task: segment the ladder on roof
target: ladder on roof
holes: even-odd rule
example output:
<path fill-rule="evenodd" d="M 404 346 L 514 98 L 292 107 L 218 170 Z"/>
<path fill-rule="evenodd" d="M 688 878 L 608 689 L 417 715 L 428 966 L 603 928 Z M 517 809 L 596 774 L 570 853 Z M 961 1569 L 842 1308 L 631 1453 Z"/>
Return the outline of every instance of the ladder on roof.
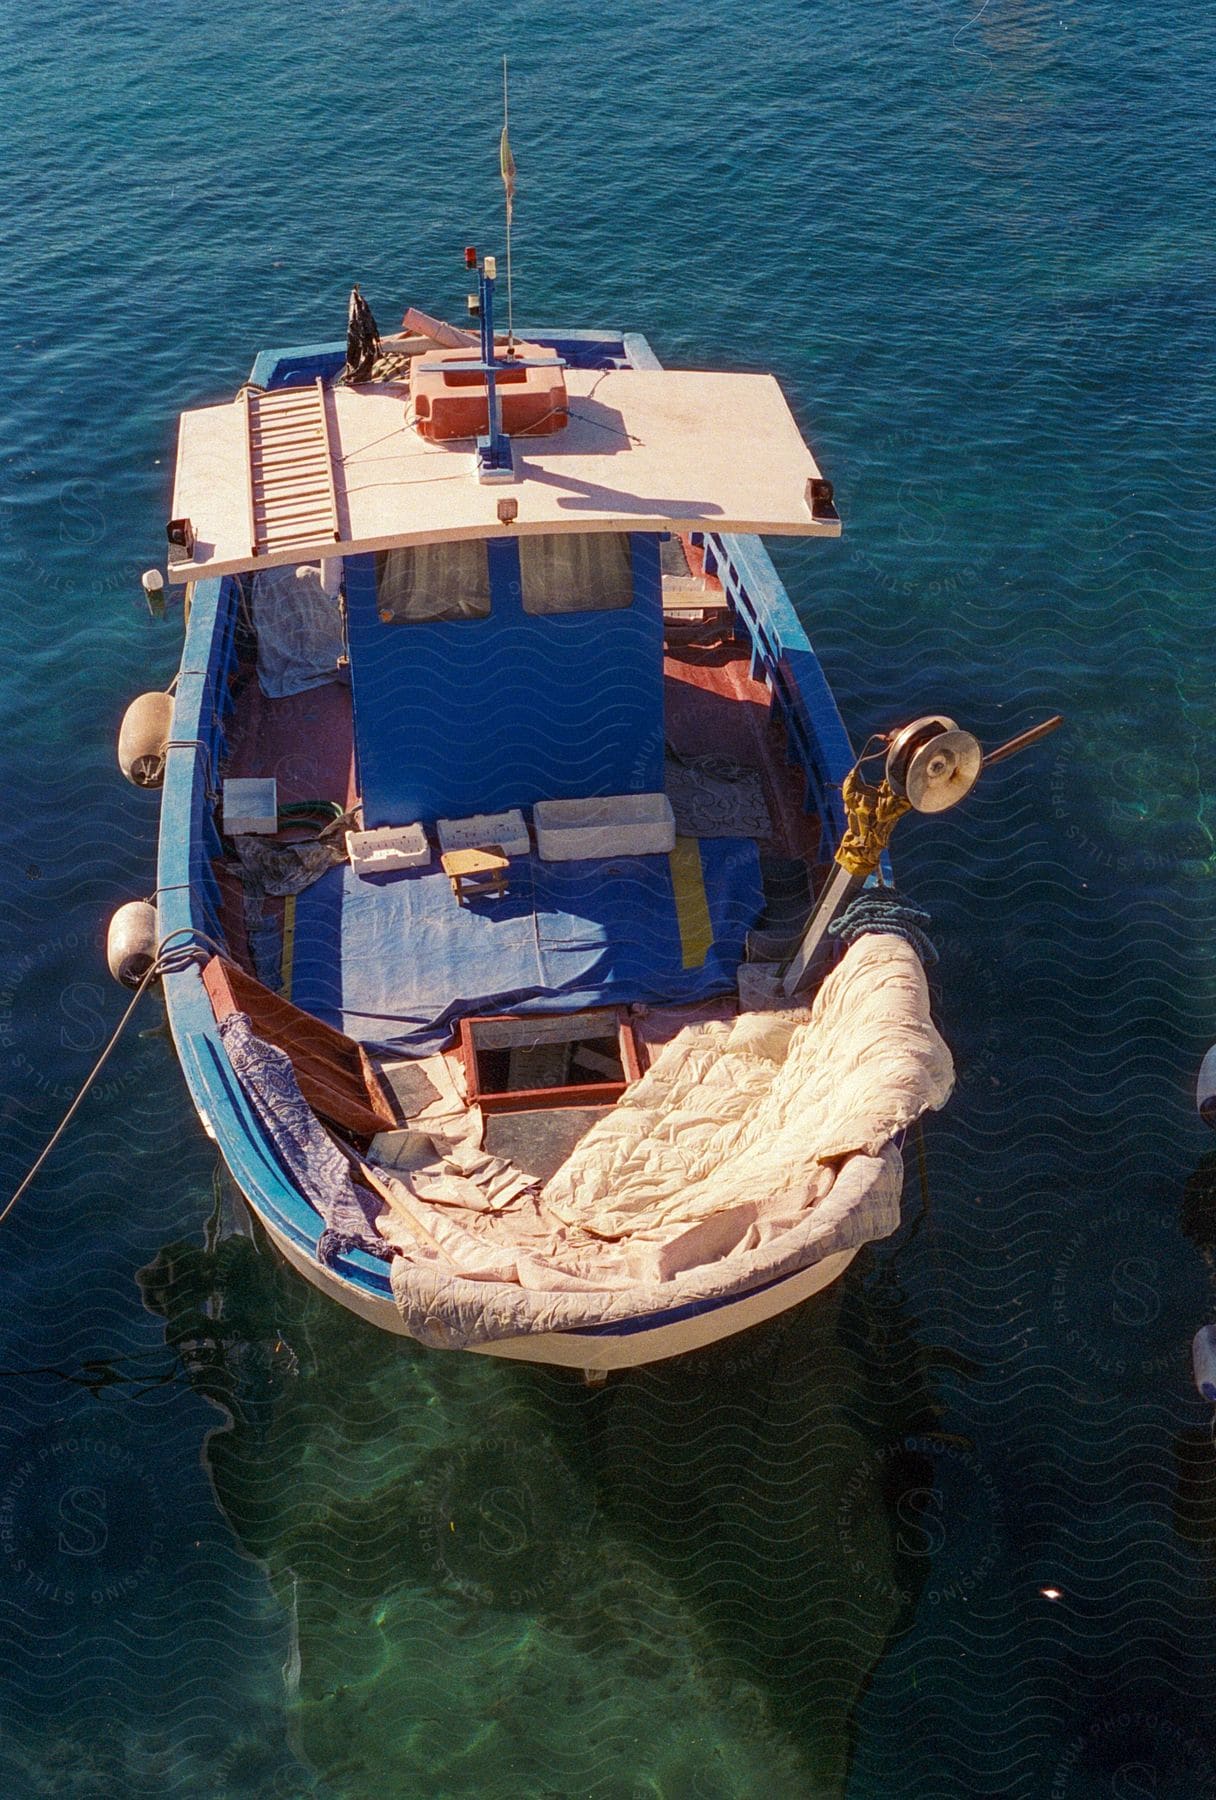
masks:
<path fill-rule="evenodd" d="M 319 377 L 312 386 L 287 387 L 263 393 L 247 387 L 242 392 L 245 412 L 251 553 L 256 558 L 279 550 L 303 553 L 310 548 L 327 547 L 340 538 L 327 412 L 322 381 Z"/>

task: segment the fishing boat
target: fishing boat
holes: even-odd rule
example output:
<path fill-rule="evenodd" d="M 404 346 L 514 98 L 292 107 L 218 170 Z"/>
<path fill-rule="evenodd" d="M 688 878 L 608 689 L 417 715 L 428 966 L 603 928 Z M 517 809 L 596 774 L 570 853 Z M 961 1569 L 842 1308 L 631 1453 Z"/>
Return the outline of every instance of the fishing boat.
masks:
<path fill-rule="evenodd" d="M 942 810 L 970 790 L 985 760 L 975 739 L 940 714 L 913 721 L 855 755 L 820 663 L 761 538 L 812 539 L 818 555 L 842 530 L 833 493 L 772 375 L 663 368 L 642 335 L 605 330 L 495 330 L 496 261 L 469 249 L 471 329 L 409 307 L 398 332 L 383 338 L 356 288 L 345 342 L 261 352 L 234 399 L 182 414 L 165 575 L 185 595 L 185 644 L 173 693 L 141 696 L 124 721 L 118 759 L 133 781 L 163 787 L 156 895 L 122 908 L 110 928 L 110 970 L 130 987 L 160 980 L 176 1053 L 200 1121 L 273 1244 L 306 1279 L 367 1321 L 426 1344 L 601 1372 L 692 1351 L 794 1307 L 839 1277 L 863 1244 L 892 1233 L 900 1217 L 903 1133 L 952 1091 L 952 1060 L 930 1017 L 923 917 L 893 892 L 886 840 L 902 812 Z M 164 575 L 143 578 L 151 605 L 164 609 Z M 868 755 L 885 758 L 881 782 L 863 774 Z"/>

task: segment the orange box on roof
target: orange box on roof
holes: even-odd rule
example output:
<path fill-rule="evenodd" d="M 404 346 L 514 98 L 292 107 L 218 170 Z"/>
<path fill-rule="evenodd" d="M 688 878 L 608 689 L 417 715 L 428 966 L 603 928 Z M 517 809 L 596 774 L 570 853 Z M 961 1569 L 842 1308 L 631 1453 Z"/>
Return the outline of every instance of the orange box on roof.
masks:
<path fill-rule="evenodd" d="M 433 442 L 475 437 L 488 433 L 488 402 L 486 380 L 483 374 L 443 366 L 469 360 L 471 352 L 465 348 L 430 352 L 411 359 L 411 402 L 419 434 Z M 563 429 L 567 421 L 567 396 L 563 368 L 551 366 L 532 368 L 506 368 L 496 378 L 504 431 L 508 435 L 527 433 L 541 437 Z M 549 348 L 516 342 L 516 353 L 522 358 L 544 358 L 554 354 Z"/>

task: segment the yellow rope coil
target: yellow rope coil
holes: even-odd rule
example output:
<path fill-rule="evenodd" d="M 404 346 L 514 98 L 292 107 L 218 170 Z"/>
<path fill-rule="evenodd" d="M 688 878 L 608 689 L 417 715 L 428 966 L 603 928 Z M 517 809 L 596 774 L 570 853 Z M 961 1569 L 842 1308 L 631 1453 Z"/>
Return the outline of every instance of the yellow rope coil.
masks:
<path fill-rule="evenodd" d="M 912 808 L 909 800 L 894 794 L 886 780 L 877 787 L 865 781 L 855 767 L 842 782 L 842 793 L 846 814 L 846 830 L 834 860 L 851 875 L 865 878 L 877 868 L 898 820 Z"/>

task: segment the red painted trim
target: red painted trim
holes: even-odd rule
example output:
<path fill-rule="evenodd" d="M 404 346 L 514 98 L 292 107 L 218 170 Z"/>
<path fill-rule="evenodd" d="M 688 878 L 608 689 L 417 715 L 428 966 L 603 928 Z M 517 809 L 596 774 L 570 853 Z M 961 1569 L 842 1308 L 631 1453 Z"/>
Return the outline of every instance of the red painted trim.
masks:
<path fill-rule="evenodd" d="M 576 1086 L 488 1093 L 477 1096 L 475 1103 L 487 1114 L 593 1105 L 612 1104 L 624 1094 L 626 1084 L 622 1082 L 605 1082 Z"/>
<path fill-rule="evenodd" d="M 642 1048 L 636 1036 L 632 1022 L 626 1013 L 622 1012 L 619 1016 L 619 1041 L 623 1067 L 628 1082 L 634 1082 L 642 1076 L 641 1052 Z"/>
<path fill-rule="evenodd" d="M 476 1056 L 470 1027 L 478 1021 L 474 1019 L 461 1019 L 459 1026 L 459 1050 L 464 1068 L 468 1106 L 476 1105 L 478 1097 Z"/>

